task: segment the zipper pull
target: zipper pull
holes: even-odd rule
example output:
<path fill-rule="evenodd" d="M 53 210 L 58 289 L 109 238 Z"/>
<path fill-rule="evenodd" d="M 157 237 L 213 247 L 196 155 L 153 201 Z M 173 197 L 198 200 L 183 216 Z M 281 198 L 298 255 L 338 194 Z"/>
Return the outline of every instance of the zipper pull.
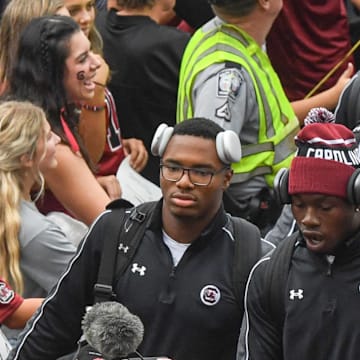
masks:
<path fill-rule="evenodd" d="M 328 268 L 326 274 L 327 276 L 331 276 L 332 274 L 332 266 L 335 260 L 335 256 L 333 255 L 326 255 L 326 259 L 328 263 Z"/>

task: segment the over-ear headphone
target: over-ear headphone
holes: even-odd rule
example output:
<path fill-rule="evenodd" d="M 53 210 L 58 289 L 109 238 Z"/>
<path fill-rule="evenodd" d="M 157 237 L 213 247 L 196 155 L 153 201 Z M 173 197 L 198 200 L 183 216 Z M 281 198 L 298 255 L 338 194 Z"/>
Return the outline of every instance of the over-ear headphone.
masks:
<path fill-rule="evenodd" d="M 290 204 L 291 202 L 291 197 L 288 192 L 288 182 L 289 172 L 287 168 L 281 168 L 276 175 L 274 179 L 274 190 L 275 196 L 277 200 L 280 204 Z"/>
<path fill-rule="evenodd" d="M 347 196 L 350 203 L 356 205 L 360 205 L 360 169 L 356 169 L 354 173 L 351 176 L 348 182 L 347 187 Z"/>
<path fill-rule="evenodd" d="M 226 131 L 219 132 L 216 137 L 216 147 L 217 153 L 221 161 L 226 164 L 234 163 L 240 161 L 242 153 L 240 140 L 238 136 L 234 131 L 230 130 L 224 130 Z M 163 123 L 158 126 L 153 138 L 151 145 L 151 151 L 154 156 L 163 156 L 167 145 L 173 133 L 173 127 L 169 127 L 167 124 Z"/>
<path fill-rule="evenodd" d="M 291 204 L 291 197 L 288 192 L 289 170 L 285 168 L 279 170 L 274 179 L 274 189 L 275 195 L 278 201 L 282 204 Z M 356 205 L 360 205 L 360 169 L 356 169 L 349 179 L 347 186 L 347 200 L 352 204 Z"/>

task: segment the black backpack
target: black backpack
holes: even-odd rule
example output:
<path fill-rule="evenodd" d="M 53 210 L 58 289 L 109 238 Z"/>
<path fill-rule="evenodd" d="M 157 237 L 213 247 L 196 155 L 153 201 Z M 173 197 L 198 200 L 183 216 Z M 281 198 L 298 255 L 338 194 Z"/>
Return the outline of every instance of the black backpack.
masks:
<path fill-rule="evenodd" d="M 114 275 L 121 275 L 129 265 L 143 237 L 149 221 L 149 216 L 156 207 L 157 202 L 150 202 L 142 204 L 136 207 L 129 207 L 132 205 L 126 201 L 120 199 L 109 204 L 107 208 L 112 210 L 107 219 L 108 223 L 109 233 L 118 235 L 108 241 L 105 241 L 100 263 L 97 282 L 94 286 L 94 303 L 106 301 L 111 301 L 114 297 L 113 287 L 112 287 Z M 235 294 L 241 311 L 243 311 L 243 296 L 248 276 L 252 267 L 261 256 L 260 232 L 257 227 L 241 218 L 232 218 L 232 224 L 234 229 L 235 247 L 235 252 L 233 270 L 233 278 Z M 90 346 L 85 340 L 81 340 L 75 358 L 77 360 L 94 360 L 99 359 L 102 355 Z M 135 360 L 139 358 L 131 358 Z"/>
<path fill-rule="evenodd" d="M 104 247 L 100 264 L 97 282 L 94 287 L 95 298 L 94 302 L 107 301 L 111 299 L 113 295 L 113 291 L 112 287 L 114 274 L 119 275 L 123 273 L 130 263 L 144 234 L 148 224 L 149 216 L 153 211 L 158 202 L 152 202 L 144 203 L 136 207 L 126 208 L 127 204 L 120 200 L 116 200 L 109 204 L 107 208 L 113 211 L 108 217 L 108 224 L 106 224 L 114 230 L 108 232 L 119 234 L 113 240 L 104 242 Z M 243 296 L 246 284 L 251 268 L 261 256 L 261 246 L 259 229 L 254 225 L 241 218 L 232 217 L 232 225 L 234 230 L 235 246 L 235 252 L 233 270 L 233 278 L 235 293 L 239 306 L 243 309 Z"/>
<path fill-rule="evenodd" d="M 266 270 L 264 282 L 265 284 L 265 293 L 267 296 L 267 304 L 266 304 L 268 311 L 279 331 L 282 331 L 285 315 L 285 300 L 287 295 L 286 288 L 287 280 L 291 264 L 292 256 L 295 248 L 298 242 L 298 232 L 296 232 L 279 243 L 276 248 L 271 252 L 269 262 Z"/>

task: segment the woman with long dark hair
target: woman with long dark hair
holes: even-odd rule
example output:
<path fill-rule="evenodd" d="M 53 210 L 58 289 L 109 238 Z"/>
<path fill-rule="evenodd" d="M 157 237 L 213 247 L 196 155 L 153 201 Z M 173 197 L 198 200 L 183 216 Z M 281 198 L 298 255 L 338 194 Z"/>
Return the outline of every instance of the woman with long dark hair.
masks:
<path fill-rule="evenodd" d="M 99 58 L 91 50 L 89 41 L 76 23 L 70 17 L 62 16 L 45 16 L 31 21 L 24 31 L 20 39 L 18 49 L 18 55 L 9 79 L 9 86 L 8 95 L 12 98 L 29 101 L 40 106 L 45 112 L 52 129 L 62 140 L 57 146 L 58 167 L 44 172 L 47 187 L 45 196 L 41 204 L 43 212 L 54 211 L 65 211 L 89 225 L 105 208 L 111 199 L 120 197 L 121 193 L 120 186 L 115 176 L 96 178 L 93 172 L 93 166 L 79 135 L 78 130 L 78 123 L 79 115 L 76 105 L 93 97 L 95 90 L 95 84 L 93 80 L 100 66 Z"/>
<path fill-rule="evenodd" d="M 141 139 L 131 138 L 124 139 L 121 135 L 121 108 L 118 116 L 116 105 L 113 97 L 107 86 L 108 81 L 110 77 L 110 70 L 102 55 L 102 50 L 103 42 L 101 37 L 95 26 L 95 19 L 96 15 L 95 2 L 92 0 L 63 0 L 63 3 L 67 9 L 70 15 L 78 24 L 91 43 L 91 48 L 96 55 L 98 53 L 101 66 L 94 79 L 96 85 L 94 98 L 80 104 L 81 110 L 79 125 L 79 133 L 90 156 L 92 161 L 96 164 L 96 170 L 97 174 L 102 176 L 107 175 L 116 174 L 120 164 L 123 160 L 125 156 L 129 155 L 129 160 L 132 168 L 138 172 L 142 171 L 146 164 L 148 159 L 147 151 Z"/>

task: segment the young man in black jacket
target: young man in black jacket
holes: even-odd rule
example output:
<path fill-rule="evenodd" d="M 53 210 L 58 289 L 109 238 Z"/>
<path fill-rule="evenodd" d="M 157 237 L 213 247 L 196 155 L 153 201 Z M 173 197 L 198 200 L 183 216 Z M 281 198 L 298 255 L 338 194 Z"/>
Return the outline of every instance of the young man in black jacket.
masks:
<path fill-rule="evenodd" d="M 358 169 L 360 164 L 359 149 L 353 133 L 343 125 L 331 123 L 313 123 L 305 126 L 295 138 L 298 150 L 289 170 L 280 174 L 276 187 L 283 202 L 291 202 L 291 206 L 299 231 L 280 245 L 270 257 L 266 257 L 255 266 L 249 279 L 245 310 L 245 319 L 246 327 L 242 330 L 241 345 L 237 359 L 274 360 L 302 360 L 306 359 L 327 360 L 352 360 L 360 358 L 360 285 L 360 174 Z M 287 275 L 280 285 L 283 289 L 277 297 L 281 300 L 276 303 L 269 284 L 272 274 L 276 285 L 279 277 L 273 272 L 276 267 L 274 262 L 290 264 L 285 270 Z M 289 241 L 294 241 L 292 253 L 282 257 L 278 255 L 281 248 Z M 321 118 L 325 112 L 322 110 L 314 117 Z"/>
<path fill-rule="evenodd" d="M 235 240 L 233 220 L 224 210 L 222 204 L 223 191 L 228 187 L 232 176 L 231 163 L 237 161 L 241 155 L 240 143 L 237 135 L 231 131 L 223 131 L 217 124 L 205 119 L 187 120 L 171 129 L 164 124 L 156 132 L 152 146 L 153 153 L 161 157 L 160 180 L 163 197 L 153 208 L 146 218 L 145 232 L 130 263 L 121 275 L 116 274 L 113 284 L 115 300 L 123 304 L 133 313 L 139 316 L 145 327 L 145 336 L 138 350 L 145 356 L 166 356 L 178 360 L 234 360 L 243 311 L 243 290 L 236 296 L 233 273 L 234 266 L 235 241 L 245 242 L 251 237 L 243 231 Z M 94 302 L 93 288 L 97 280 L 100 259 L 105 242 L 118 240 L 118 254 L 127 252 L 117 231 L 111 231 L 109 220 L 117 213 L 109 209 L 99 217 L 91 227 L 76 256 L 50 296 L 46 299 L 42 310 L 30 326 L 30 330 L 25 334 L 10 359 L 43 360 L 54 359 L 73 350 L 81 334 L 81 322 L 86 307 Z M 256 227 L 246 222 L 252 233 L 254 242 L 260 242 L 260 234 Z M 119 220 L 119 228 L 130 223 L 122 224 Z M 270 249 L 263 246 L 264 253 Z M 250 248 L 245 248 L 248 257 Z M 250 271 L 251 265 L 245 270 Z"/>

